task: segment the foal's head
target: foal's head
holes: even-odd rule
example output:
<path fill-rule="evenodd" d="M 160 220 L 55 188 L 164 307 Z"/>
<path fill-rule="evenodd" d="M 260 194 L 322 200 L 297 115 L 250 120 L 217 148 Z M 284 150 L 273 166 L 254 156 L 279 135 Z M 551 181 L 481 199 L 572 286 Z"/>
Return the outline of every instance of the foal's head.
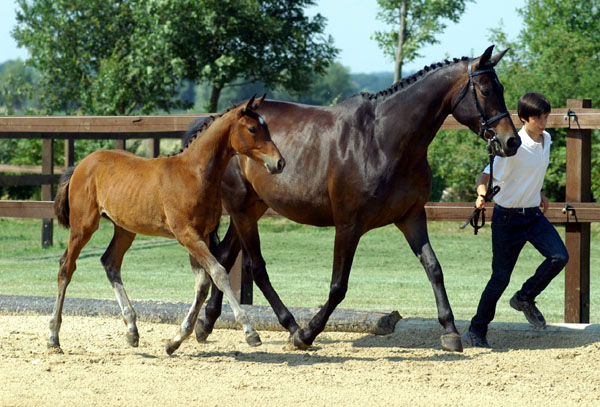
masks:
<path fill-rule="evenodd" d="M 490 46 L 481 57 L 469 60 L 466 68 L 464 79 L 458 82 L 453 99 L 452 114 L 458 121 L 466 125 L 484 139 L 490 141 L 495 153 L 502 156 L 511 156 L 515 154 L 521 142 L 506 107 L 503 92 L 503 87 L 496 74 L 494 68 L 508 50 L 492 56 L 493 46 Z"/>
<path fill-rule="evenodd" d="M 237 153 L 245 155 L 258 162 L 264 165 L 270 174 L 277 174 L 281 173 L 285 165 L 285 161 L 282 157 L 278 149 L 271 139 L 270 133 L 267 124 L 263 119 L 255 110 L 263 103 L 264 96 L 256 100 L 253 96 L 246 104 L 236 108 L 237 122 L 233 124 L 230 135 L 230 144 Z"/>

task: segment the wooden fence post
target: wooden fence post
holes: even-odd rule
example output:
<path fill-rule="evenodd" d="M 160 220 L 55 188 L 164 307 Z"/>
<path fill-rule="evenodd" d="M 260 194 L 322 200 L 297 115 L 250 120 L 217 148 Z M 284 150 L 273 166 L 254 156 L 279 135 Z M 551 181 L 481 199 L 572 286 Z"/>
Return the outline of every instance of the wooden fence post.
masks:
<path fill-rule="evenodd" d="M 76 165 L 74 163 L 75 160 L 74 155 L 74 140 L 75 139 L 71 138 L 70 139 L 66 139 L 64 142 L 65 146 L 64 159 L 64 164 L 66 168 Z"/>
<path fill-rule="evenodd" d="M 590 222 L 585 222 L 566 223 L 566 245 L 570 258 L 565 270 L 565 322 L 576 323 L 589 323 L 590 303 Z M 570 127 L 567 131 L 566 190 L 566 202 L 591 202 L 591 129 L 579 129 L 579 124 L 574 117 L 570 117 Z M 591 100 L 567 100 L 567 108 L 592 108 Z"/>
<path fill-rule="evenodd" d="M 54 155 L 53 140 L 52 138 L 42 138 L 42 174 L 47 175 L 53 175 L 53 159 Z M 42 247 L 45 248 L 52 246 L 53 242 L 53 219 L 42 219 Z M 53 184 L 43 184 L 41 187 L 41 199 L 44 201 L 49 201 L 53 200 L 52 191 Z"/>
<path fill-rule="evenodd" d="M 149 157 L 151 158 L 155 158 L 159 156 L 160 154 L 160 138 L 158 137 L 154 137 L 148 140 L 149 146 Z"/>
<path fill-rule="evenodd" d="M 126 148 L 126 140 L 124 139 L 115 139 L 115 141 L 114 148 L 117 149 L 125 150 Z"/>

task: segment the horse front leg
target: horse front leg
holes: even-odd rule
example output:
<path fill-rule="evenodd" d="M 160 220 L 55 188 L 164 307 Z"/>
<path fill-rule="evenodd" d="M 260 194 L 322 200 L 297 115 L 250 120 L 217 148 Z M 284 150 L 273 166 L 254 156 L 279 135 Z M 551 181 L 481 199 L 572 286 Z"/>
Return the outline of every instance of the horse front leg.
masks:
<path fill-rule="evenodd" d="M 293 344 L 300 349 L 304 349 L 309 347 L 317 336 L 323 331 L 330 316 L 337 306 L 345 297 L 348 287 L 348 282 L 354 255 L 360 239 L 361 234 L 358 225 L 353 224 L 342 226 L 336 226 L 336 230 L 334 248 L 334 256 L 332 276 L 328 300 L 318 313 L 313 316 L 307 328 L 302 329 L 295 332 L 291 339 Z"/>
<path fill-rule="evenodd" d="M 404 234 L 412 250 L 421 262 L 432 285 L 436 302 L 438 313 L 438 320 L 444 329 L 441 339 L 442 348 L 446 350 L 453 351 L 462 352 L 463 348 L 461 338 L 455 326 L 453 313 L 450 306 L 445 287 L 442 269 L 436 256 L 430 244 L 427 229 L 426 217 L 424 208 L 419 214 L 402 222 L 396 223 L 396 225 Z"/>
<path fill-rule="evenodd" d="M 280 324 L 293 336 L 300 328 L 291 312 L 284 304 L 271 284 L 266 268 L 266 264 L 261 252 L 258 226 L 256 218 L 237 214 L 234 219 L 236 229 L 244 250 L 242 252 L 242 267 L 244 271 L 249 270 L 254 281 L 269 303 L 276 315 Z"/>
<path fill-rule="evenodd" d="M 217 288 L 222 291 L 227 298 L 232 309 L 237 323 L 241 325 L 246 336 L 247 343 L 252 346 L 258 346 L 262 343 L 258 334 L 253 328 L 247 315 L 240 305 L 231 287 L 228 275 L 224 267 L 214 258 L 205 242 L 195 238 L 194 234 L 186 233 L 176 237 L 187 248 L 191 255 L 205 271 L 209 274 Z M 196 314 L 194 322 L 196 321 L 200 309 Z"/>
<path fill-rule="evenodd" d="M 204 317 L 199 317 L 196 324 L 195 333 L 197 341 L 201 343 L 205 342 L 214 329 L 214 326 L 222 311 L 222 306 L 223 294 L 213 282 L 211 288 L 211 293 L 206 305 Z M 226 269 L 228 274 L 234 265 L 240 249 L 240 244 L 233 224 L 230 224 L 225 236 L 216 248 L 210 247 L 210 249 L 217 261 Z M 190 254 L 190 260 L 193 266 L 195 261 Z"/>

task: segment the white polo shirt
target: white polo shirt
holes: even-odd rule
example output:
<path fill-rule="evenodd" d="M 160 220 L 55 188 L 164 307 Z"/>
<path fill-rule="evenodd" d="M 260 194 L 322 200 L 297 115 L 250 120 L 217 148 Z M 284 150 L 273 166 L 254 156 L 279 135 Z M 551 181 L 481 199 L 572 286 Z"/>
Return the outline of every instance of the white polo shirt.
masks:
<path fill-rule="evenodd" d="M 522 143 L 514 157 L 498 157 L 494 158 L 493 185 L 500 185 L 500 190 L 493 199 L 499 205 L 509 208 L 518 208 L 539 207 L 541 200 L 540 195 L 549 161 L 550 153 L 551 137 L 549 133 L 543 131 L 544 143 L 536 143 L 522 128 L 519 133 Z M 490 173 L 489 163 L 484 170 L 486 174 Z"/>

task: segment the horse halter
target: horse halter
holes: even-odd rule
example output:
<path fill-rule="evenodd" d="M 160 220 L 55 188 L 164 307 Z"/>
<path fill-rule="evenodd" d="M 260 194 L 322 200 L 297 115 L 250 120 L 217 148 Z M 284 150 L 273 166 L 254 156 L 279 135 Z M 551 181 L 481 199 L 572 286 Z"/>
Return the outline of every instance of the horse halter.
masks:
<path fill-rule="evenodd" d="M 490 171 L 486 194 L 483 197 L 487 203 L 500 191 L 500 186 L 493 186 L 493 165 L 494 159 L 500 147 L 500 143 L 496 136 L 495 128 L 490 125 L 504 117 L 510 117 L 509 111 L 505 111 L 489 119 L 486 119 L 479 103 L 476 92 L 473 77 L 479 75 L 487 73 L 492 73 L 497 81 L 497 76 L 493 68 L 484 69 L 473 72 L 472 67 L 473 58 L 470 58 L 468 65 L 468 73 L 469 81 L 461 90 L 452 107 L 452 113 L 458 104 L 465 96 L 469 87 L 472 91 L 474 103 L 480 119 L 481 127 L 478 135 L 488 142 L 487 146 L 489 158 Z M 476 208 L 461 228 L 462 230 L 470 223 L 474 230 L 474 234 L 477 235 L 478 230 L 482 228 L 485 224 L 485 208 L 480 209 Z M 478 222 L 481 215 L 481 223 Z"/>
<path fill-rule="evenodd" d="M 488 150 L 491 150 L 490 153 L 496 155 L 500 148 L 500 143 L 497 138 L 495 128 L 490 125 L 504 117 L 510 117 L 509 111 L 505 111 L 491 118 L 487 119 L 485 117 L 478 99 L 475 88 L 475 83 L 473 79 L 476 76 L 488 73 L 493 74 L 495 79 L 498 80 L 494 69 L 492 68 L 478 70 L 474 72 L 472 70 L 473 57 L 468 62 L 468 74 L 469 82 L 462 88 L 453 105 L 452 113 L 465 96 L 469 87 L 472 93 L 474 102 L 479 118 L 481 126 L 478 136 L 482 138 L 488 142 Z"/>

